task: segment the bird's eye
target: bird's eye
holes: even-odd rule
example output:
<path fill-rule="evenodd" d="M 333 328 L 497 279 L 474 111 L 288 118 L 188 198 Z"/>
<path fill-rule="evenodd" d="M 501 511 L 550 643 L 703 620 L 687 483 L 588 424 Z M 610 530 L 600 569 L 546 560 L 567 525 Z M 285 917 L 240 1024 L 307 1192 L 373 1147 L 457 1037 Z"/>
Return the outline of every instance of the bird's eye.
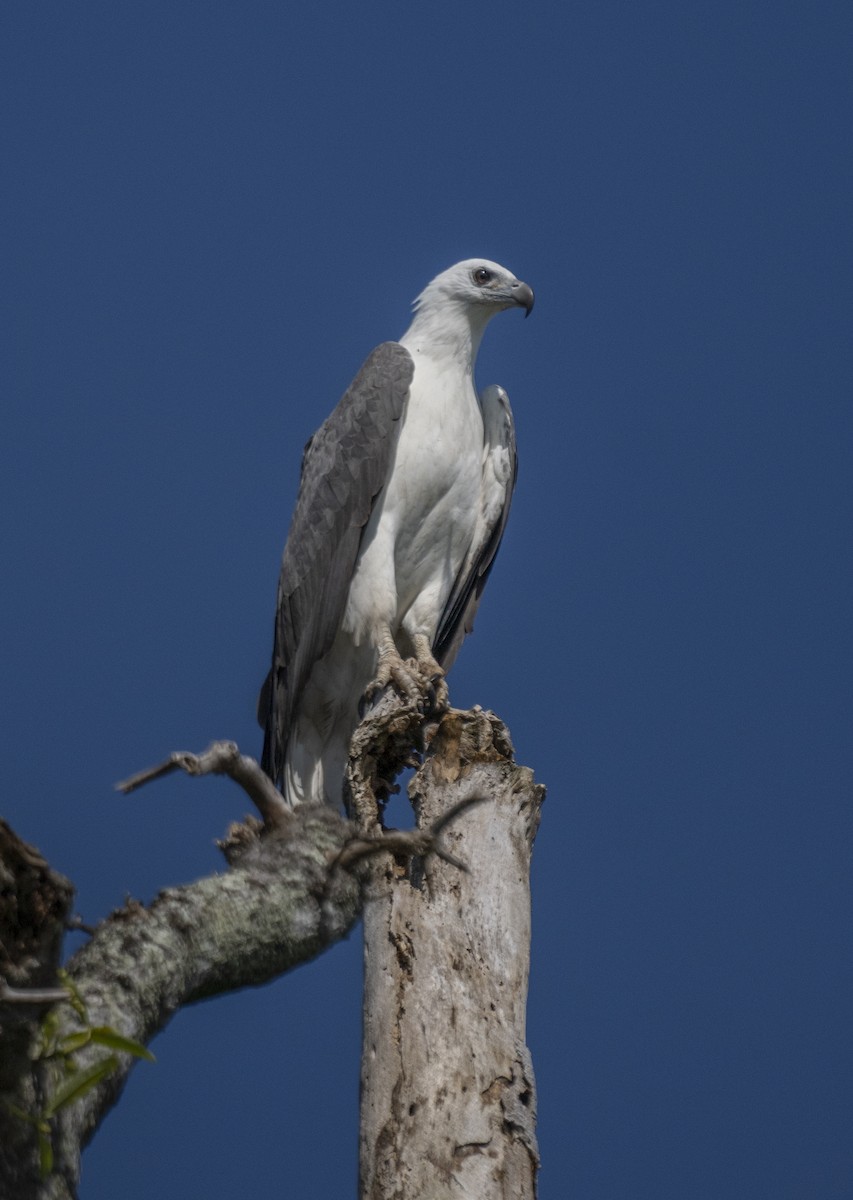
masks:
<path fill-rule="evenodd" d="M 473 279 L 475 283 L 482 286 L 492 281 L 494 277 L 493 272 L 483 267 L 473 270 Z"/>

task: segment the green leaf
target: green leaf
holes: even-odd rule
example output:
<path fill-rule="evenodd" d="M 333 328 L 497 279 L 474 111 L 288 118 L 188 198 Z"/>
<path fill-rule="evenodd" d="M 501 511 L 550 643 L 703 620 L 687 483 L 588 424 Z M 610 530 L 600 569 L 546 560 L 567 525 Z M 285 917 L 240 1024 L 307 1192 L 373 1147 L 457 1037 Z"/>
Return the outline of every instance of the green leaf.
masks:
<path fill-rule="evenodd" d="M 152 1062 L 156 1061 L 155 1056 L 144 1046 L 133 1039 L 123 1036 L 110 1026 L 93 1027 L 90 1031 L 92 1042 L 102 1045 L 112 1049 L 128 1053 L 138 1058 L 142 1058 Z"/>
<path fill-rule="evenodd" d="M 60 1109 L 69 1105 L 84 1095 L 115 1070 L 119 1065 L 118 1060 L 114 1054 L 88 1067 L 75 1073 L 61 1083 L 54 1094 L 47 1102 L 43 1113 L 47 1117 L 51 1117 Z"/>
<path fill-rule="evenodd" d="M 52 1008 L 45 1016 L 40 1026 L 35 1051 L 35 1058 L 47 1058 L 55 1051 L 55 1042 L 59 1028 L 59 1014 L 56 1008 Z"/>
<path fill-rule="evenodd" d="M 88 1025 L 88 1017 L 85 1004 L 79 991 L 66 970 L 60 968 L 57 972 L 57 976 L 60 983 L 69 994 L 69 1001 L 72 1007 L 82 1022 Z"/>
<path fill-rule="evenodd" d="M 38 1139 L 40 1166 L 40 1171 L 42 1179 L 46 1178 L 53 1171 L 54 1159 L 51 1139 L 50 1136 L 49 1127 L 39 1129 Z"/>
<path fill-rule="evenodd" d="M 57 1049 L 60 1054 L 67 1055 L 71 1054 L 87 1045 L 92 1038 L 92 1030 L 88 1028 L 65 1036 L 57 1043 Z"/>

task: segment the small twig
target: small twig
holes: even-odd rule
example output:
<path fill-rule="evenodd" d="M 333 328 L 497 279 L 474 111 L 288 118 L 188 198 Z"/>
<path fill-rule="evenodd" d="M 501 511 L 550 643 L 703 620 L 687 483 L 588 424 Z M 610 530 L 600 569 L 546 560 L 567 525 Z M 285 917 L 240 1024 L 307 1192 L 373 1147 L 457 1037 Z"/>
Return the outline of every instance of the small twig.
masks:
<path fill-rule="evenodd" d="M 4 979 L 0 978 L 0 1003 L 25 1004 L 52 1004 L 69 1000 L 69 992 L 63 988 L 23 989 L 11 987 Z"/>
<path fill-rule="evenodd" d="M 444 849 L 439 840 L 441 834 L 448 824 L 467 809 L 484 802 L 488 797 L 477 795 L 461 800 L 440 817 L 429 830 L 388 830 L 376 835 L 363 835 L 353 839 L 345 845 L 332 863 L 332 869 L 339 867 L 348 868 L 358 861 L 382 852 L 415 857 L 426 857 L 433 854 L 457 869 L 467 873 L 469 869 L 467 865 Z"/>
<path fill-rule="evenodd" d="M 73 914 L 65 923 L 65 929 L 70 932 L 77 931 L 83 932 L 90 936 L 94 936 L 95 931 L 95 927 L 85 923 L 79 914 Z"/>
<path fill-rule="evenodd" d="M 255 760 L 240 753 L 237 744 L 231 741 L 213 742 L 201 755 L 183 751 L 174 752 L 160 764 L 142 771 L 115 785 L 117 791 L 128 794 L 145 784 L 179 769 L 191 775 L 224 774 L 232 778 L 246 793 L 255 805 L 268 828 L 281 827 L 290 821 L 291 811 L 283 797 Z"/>
<path fill-rule="evenodd" d="M 449 824 L 460 814 L 470 808 L 487 801 L 489 797 L 481 795 L 473 795 L 460 800 L 437 819 L 433 825 L 431 832 L 434 837 L 438 836 L 444 829 Z"/>

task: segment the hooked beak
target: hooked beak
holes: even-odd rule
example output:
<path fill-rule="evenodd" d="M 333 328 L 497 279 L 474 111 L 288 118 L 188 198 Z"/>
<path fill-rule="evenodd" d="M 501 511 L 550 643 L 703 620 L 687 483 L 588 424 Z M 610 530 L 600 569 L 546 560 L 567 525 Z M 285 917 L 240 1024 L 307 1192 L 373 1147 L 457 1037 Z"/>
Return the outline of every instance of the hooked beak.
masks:
<path fill-rule="evenodd" d="M 517 282 L 511 286 L 511 292 L 514 303 L 525 308 L 525 319 L 529 316 L 534 306 L 535 297 L 533 291 L 529 285 L 523 282 Z"/>

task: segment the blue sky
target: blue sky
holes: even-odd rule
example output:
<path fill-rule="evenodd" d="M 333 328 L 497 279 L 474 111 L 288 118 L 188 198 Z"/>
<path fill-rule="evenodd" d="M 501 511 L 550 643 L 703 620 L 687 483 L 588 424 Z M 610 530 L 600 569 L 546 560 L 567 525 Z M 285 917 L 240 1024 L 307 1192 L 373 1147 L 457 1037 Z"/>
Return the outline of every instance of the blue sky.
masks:
<path fill-rule="evenodd" d="M 16 5 L 1 18 L 3 434 L 0 444 L 3 814 L 75 882 L 84 919 L 221 867 L 213 841 L 248 806 L 228 781 L 170 780 L 123 800 L 112 783 L 177 748 L 199 749 L 221 735 L 259 752 L 253 704 L 270 652 L 275 583 L 303 446 L 373 346 L 405 330 L 410 301 L 435 273 L 476 254 L 502 261 L 537 290 L 532 320 L 503 315 L 486 332 L 477 380 L 507 387 L 519 426 L 520 474 L 512 518 L 476 627 L 450 679 L 453 702 L 491 707 L 509 723 L 519 756 L 549 788 L 534 864 L 534 941 L 528 1032 L 539 1082 L 542 1200 L 791 1200 L 853 1196 L 850 913 L 851 809 L 851 295 L 850 10 L 848 4 L 662 3 L 351 5 L 99 3 Z M 275 985 L 186 1010 L 154 1045 L 158 1063 L 140 1067 L 85 1158 L 81 1200 L 278 1193 L 320 1198 L 355 1194 L 361 944 L 358 936 Z"/>

